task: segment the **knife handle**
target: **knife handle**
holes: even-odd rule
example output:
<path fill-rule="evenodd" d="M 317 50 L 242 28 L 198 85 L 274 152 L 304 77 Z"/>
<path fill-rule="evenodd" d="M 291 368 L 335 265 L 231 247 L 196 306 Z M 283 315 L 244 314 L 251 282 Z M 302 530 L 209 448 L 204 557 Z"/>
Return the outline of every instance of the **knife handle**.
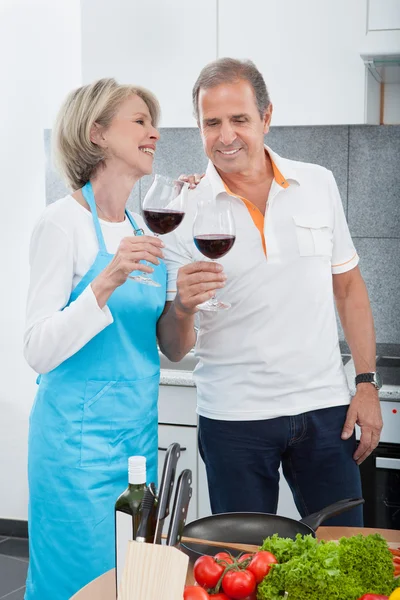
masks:
<path fill-rule="evenodd" d="M 152 489 L 150 487 L 146 489 L 142 502 L 141 507 L 141 519 L 138 528 L 136 536 L 136 542 L 145 542 L 150 515 L 154 505 L 155 497 Z"/>
<path fill-rule="evenodd" d="M 161 521 L 167 517 L 169 513 L 169 508 L 175 477 L 177 465 L 181 451 L 181 446 L 177 443 L 172 443 L 168 448 L 165 456 L 162 475 L 158 492 L 158 504 L 156 517 L 158 521 Z"/>
<path fill-rule="evenodd" d="M 171 517 L 167 539 L 167 545 L 174 545 L 178 544 L 182 536 L 187 517 L 189 504 L 192 494 L 192 489 L 191 485 L 192 481 L 192 473 L 190 469 L 185 469 L 179 476 Z"/>

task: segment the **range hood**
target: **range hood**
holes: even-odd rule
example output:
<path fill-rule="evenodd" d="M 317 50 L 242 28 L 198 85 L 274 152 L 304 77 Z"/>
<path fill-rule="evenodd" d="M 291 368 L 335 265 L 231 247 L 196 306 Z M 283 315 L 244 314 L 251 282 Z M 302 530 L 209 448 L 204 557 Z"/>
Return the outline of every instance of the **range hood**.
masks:
<path fill-rule="evenodd" d="M 371 74 L 378 83 L 391 84 L 400 84 L 400 52 L 395 53 L 383 53 L 379 54 L 375 53 L 362 53 L 361 57 Z"/>

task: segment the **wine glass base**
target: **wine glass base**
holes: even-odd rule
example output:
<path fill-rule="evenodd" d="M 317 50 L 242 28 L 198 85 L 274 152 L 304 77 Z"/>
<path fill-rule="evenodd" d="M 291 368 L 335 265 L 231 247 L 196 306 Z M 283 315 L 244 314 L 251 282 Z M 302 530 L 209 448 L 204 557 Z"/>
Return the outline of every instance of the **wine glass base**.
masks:
<path fill-rule="evenodd" d="M 197 309 L 205 311 L 214 312 L 222 310 L 227 310 L 232 307 L 230 303 L 226 303 L 219 300 L 214 300 L 212 299 L 197 305 Z"/>
<path fill-rule="evenodd" d="M 161 287 L 161 284 L 160 284 L 149 277 L 137 275 L 139 276 L 128 276 L 128 278 L 144 285 L 146 285 L 154 287 Z"/>

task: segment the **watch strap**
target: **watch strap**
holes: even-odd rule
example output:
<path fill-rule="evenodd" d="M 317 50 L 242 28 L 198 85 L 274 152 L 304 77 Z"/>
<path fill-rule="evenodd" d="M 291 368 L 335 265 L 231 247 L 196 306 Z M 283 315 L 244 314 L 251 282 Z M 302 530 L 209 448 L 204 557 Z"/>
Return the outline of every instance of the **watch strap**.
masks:
<path fill-rule="evenodd" d="M 360 383 L 369 383 L 373 384 L 378 390 L 376 374 L 375 372 L 370 372 L 368 373 L 364 373 L 358 374 L 355 378 L 355 382 L 356 386 Z"/>

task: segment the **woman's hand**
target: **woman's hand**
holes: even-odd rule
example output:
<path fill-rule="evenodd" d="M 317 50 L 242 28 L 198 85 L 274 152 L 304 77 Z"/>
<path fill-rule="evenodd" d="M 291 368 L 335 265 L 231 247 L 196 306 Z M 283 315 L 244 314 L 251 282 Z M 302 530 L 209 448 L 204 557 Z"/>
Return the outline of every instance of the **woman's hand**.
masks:
<path fill-rule="evenodd" d="M 198 311 L 197 306 L 202 303 L 210 299 L 218 289 L 224 287 L 226 279 L 222 266 L 218 263 L 202 261 L 197 261 L 180 268 L 178 272 L 177 283 L 177 294 L 174 301 L 175 310 L 178 315 L 192 315 Z"/>
<path fill-rule="evenodd" d="M 122 239 L 115 255 L 110 263 L 93 281 L 91 285 L 100 307 L 103 308 L 113 291 L 125 282 L 130 274 L 134 271 L 142 271 L 146 273 L 151 273 L 155 270 L 149 265 L 141 263 L 140 261 L 147 261 L 155 265 L 159 265 L 159 259 L 163 257 L 162 248 L 164 244 L 159 238 L 150 236 L 130 236 Z"/>
<path fill-rule="evenodd" d="M 205 175 L 206 174 L 198 174 L 196 173 L 192 175 L 180 175 L 178 179 L 185 182 L 189 183 L 189 189 L 195 189 Z"/>

